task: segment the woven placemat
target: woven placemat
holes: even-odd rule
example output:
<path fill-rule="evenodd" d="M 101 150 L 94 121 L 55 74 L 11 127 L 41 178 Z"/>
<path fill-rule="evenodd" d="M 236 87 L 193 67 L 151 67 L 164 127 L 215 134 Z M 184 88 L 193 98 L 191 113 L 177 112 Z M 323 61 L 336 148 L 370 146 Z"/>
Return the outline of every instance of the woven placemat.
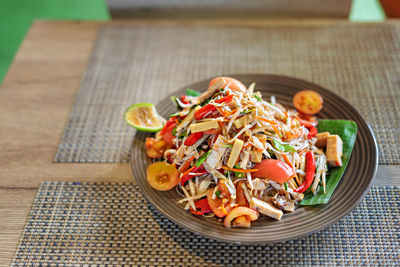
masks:
<path fill-rule="evenodd" d="M 68 265 L 89 264 L 129 264 L 137 266 L 196 266 L 245 265 L 307 265 L 330 266 L 336 265 L 357 266 L 386 265 L 399 266 L 400 262 L 400 187 L 375 187 L 352 213 L 339 222 L 320 232 L 298 240 L 268 245 L 253 246 L 235 245 L 214 241 L 189 232 L 171 222 L 146 201 L 135 184 L 124 183 L 78 183 L 44 182 L 39 189 L 12 262 L 13 267 L 20 264 L 64 264 Z"/>
<path fill-rule="evenodd" d="M 123 122 L 123 111 L 133 103 L 144 102 L 155 103 L 185 85 L 217 75 L 231 73 L 267 73 L 288 75 L 312 81 L 336 92 L 356 107 L 370 124 L 375 132 L 380 150 L 380 164 L 400 164 L 400 74 L 400 25 L 388 24 L 360 24 L 342 23 L 329 26 L 279 26 L 269 27 L 187 26 L 169 26 L 142 24 L 131 26 L 104 26 L 100 31 L 89 63 L 55 158 L 55 162 L 128 162 L 134 130 Z"/>

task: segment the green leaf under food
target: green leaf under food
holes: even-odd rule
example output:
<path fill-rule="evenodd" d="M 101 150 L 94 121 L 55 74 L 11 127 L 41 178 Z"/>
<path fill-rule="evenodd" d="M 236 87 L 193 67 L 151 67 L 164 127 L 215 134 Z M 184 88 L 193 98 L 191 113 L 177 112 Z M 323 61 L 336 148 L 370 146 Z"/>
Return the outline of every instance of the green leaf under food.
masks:
<path fill-rule="evenodd" d="M 354 121 L 344 120 L 319 120 L 317 128 L 320 133 L 324 132 L 328 132 L 331 134 L 335 134 L 339 135 L 343 142 L 343 152 L 342 161 L 343 163 L 341 167 L 330 168 L 326 176 L 326 193 L 323 192 L 323 187 L 321 186 L 315 195 L 311 192 L 305 194 L 304 199 L 300 203 L 300 205 L 309 205 L 326 204 L 329 200 L 340 180 L 348 164 L 354 145 L 357 135 L 357 125 Z"/>
<path fill-rule="evenodd" d="M 201 156 L 199 157 L 195 164 L 195 166 L 200 167 L 201 164 L 207 159 L 210 154 L 212 150 L 211 148 L 210 150 L 205 153 Z"/>
<path fill-rule="evenodd" d="M 189 96 L 196 97 L 200 95 L 200 92 L 194 90 L 189 88 L 188 90 L 187 88 L 186 95 L 187 96 Z"/>

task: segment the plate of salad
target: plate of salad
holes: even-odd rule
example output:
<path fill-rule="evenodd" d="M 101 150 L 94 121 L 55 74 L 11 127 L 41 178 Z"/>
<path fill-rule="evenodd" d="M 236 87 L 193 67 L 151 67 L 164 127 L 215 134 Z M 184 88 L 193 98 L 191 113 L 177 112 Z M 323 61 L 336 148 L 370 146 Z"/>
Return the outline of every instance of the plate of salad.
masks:
<path fill-rule="evenodd" d="M 285 76 L 260 74 L 256 75 L 229 75 L 212 78 L 186 86 L 156 105 L 149 103 L 134 104 L 126 110 L 124 117 L 127 123 L 137 129 L 131 152 L 131 164 L 134 177 L 143 194 L 157 209 L 174 222 L 192 232 L 221 241 L 248 244 L 272 243 L 298 238 L 320 230 L 338 221 L 355 208 L 368 191 L 376 174 L 378 154 L 374 134 L 362 116 L 346 101 L 331 91 L 307 81 Z"/>

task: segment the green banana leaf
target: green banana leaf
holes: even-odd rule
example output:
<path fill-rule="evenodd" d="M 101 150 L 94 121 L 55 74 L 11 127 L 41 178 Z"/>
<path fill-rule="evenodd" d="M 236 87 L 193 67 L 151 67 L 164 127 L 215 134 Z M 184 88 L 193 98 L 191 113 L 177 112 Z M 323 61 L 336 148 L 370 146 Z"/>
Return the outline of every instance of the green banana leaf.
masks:
<path fill-rule="evenodd" d="M 318 132 L 328 132 L 331 134 L 335 134 L 339 135 L 343 142 L 343 152 L 342 161 L 343 163 L 341 167 L 336 167 L 328 169 L 328 172 L 326 176 L 326 193 L 324 194 L 322 185 L 319 189 L 315 194 L 315 195 L 311 192 L 306 192 L 304 198 L 300 203 L 300 205 L 309 205 L 326 204 L 329 200 L 340 180 L 348 164 L 353 148 L 357 135 L 357 125 L 354 121 L 344 120 L 319 120 L 317 128 L 318 128 Z"/>

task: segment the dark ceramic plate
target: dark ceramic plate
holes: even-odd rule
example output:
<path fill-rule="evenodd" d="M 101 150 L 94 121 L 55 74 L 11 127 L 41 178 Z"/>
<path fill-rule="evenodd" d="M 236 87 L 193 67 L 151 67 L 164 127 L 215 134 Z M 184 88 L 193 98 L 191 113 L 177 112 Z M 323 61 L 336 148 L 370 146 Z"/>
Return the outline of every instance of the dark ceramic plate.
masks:
<path fill-rule="evenodd" d="M 354 209 L 366 194 L 370 188 L 376 172 L 378 156 L 375 138 L 371 129 L 359 113 L 346 101 L 332 92 L 318 85 L 302 80 L 284 76 L 261 75 L 230 75 L 248 85 L 252 82 L 256 82 L 256 89 L 262 92 L 264 99 L 268 99 L 272 95 L 276 96 L 277 102 L 292 107 L 292 97 L 298 90 L 309 89 L 319 92 L 324 97 L 324 107 L 319 114 L 319 118 L 334 119 L 346 119 L 355 121 L 358 126 L 358 132 L 352 155 L 347 168 L 339 184 L 327 205 L 315 207 L 300 207 L 292 214 L 286 213 L 279 222 L 262 215 L 257 221 L 253 222 L 250 229 L 226 228 L 215 218 L 205 218 L 194 216 L 184 210 L 182 205 L 175 203 L 181 198 L 174 189 L 164 193 L 151 188 L 147 181 L 146 174 L 146 169 L 150 161 L 146 156 L 145 149 L 145 138 L 150 135 L 139 131 L 135 136 L 131 152 L 131 164 L 134 178 L 147 199 L 159 210 L 172 221 L 188 230 L 206 237 L 222 241 L 246 244 L 257 244 L 277 242 L 294 239 L 316 232 L 340 220 Z M 176 112 L 176 108 L 167 97 L 157 105 L 157 111 L 167 119 L 169 114 Z M 173 94 L 178 96 L 183 94 L 188 87 L 202 92 L 206 89 L 209 79 L 186 86 Z"/>

